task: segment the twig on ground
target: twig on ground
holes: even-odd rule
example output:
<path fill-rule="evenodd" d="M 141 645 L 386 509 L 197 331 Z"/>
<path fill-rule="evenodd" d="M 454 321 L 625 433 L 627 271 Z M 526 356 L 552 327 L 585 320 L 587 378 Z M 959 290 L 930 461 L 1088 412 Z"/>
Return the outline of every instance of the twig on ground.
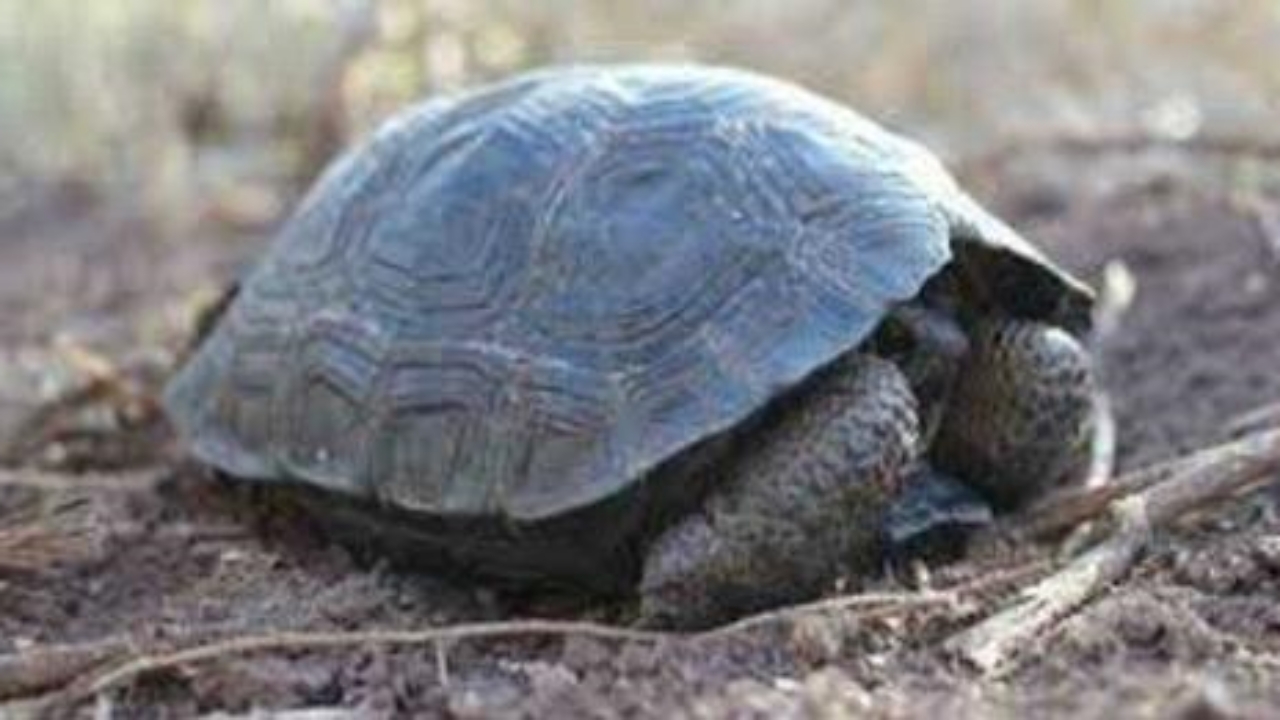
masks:
<path fill-rule="evenodd" d="M 1135 300 L 1138 290 L 1137 280 L 1125 262 L 1114 258 L 1104 267 L 1093 315 L 1092 353 L 1095 360 L 1096 379 L 1099 388 L 1095 395 L 1095 423 L 1091 459 L 1083 485 L 1087 487 L 1101 486 L 1109 482 L 1115 470 L 1117 441 L 1117 431 L 1110 395 L 1105 391 L 1107 370 L 1105 359 L 1107 345 L 1115 336 Z"/>
<path fill-rule="evenodd" d="M 1128 570 L 1145 544 L 1150 530 L 1142 502 L 1132 497 L 1119 501 L 1115 515 L 1119 529 L 1110 539 L 1087 552 L 1062 569 L 1021 592 L 1011 606 L 950 638 L 946 644 L 948 649 L 987 675 L 1003 669 L 1017 653 L 1049 627 L 1086 602 L 1097 592 Z"/>
<path fill-rule="evenodd" d="M 449 688 L 451 684 L 447 648 L 447 643 L 442 641 L 433 644 L 436 657 L 437 682 L 441 688 Z"/>
<path fill-rule="evenodd" d="M 114 637 L 94 642 L 36 648 L 14 655 L 0 657 L 0 700 L 31 695 L 60 687 L 80 675 L 107 662 L 116 660 L 128 654 L 132 649 L 132 644 L 127 638 Z"/>
<path fill-rule="evenodd" d="M 1087 488 L 1102 487 L 1111 482 L 1115 470 L 1117 450 L 1117 430 L 1110 397 L 1103 389 L 1094 393 L 1095 415 L 1091 457 L 1082 486 Z"/>
<path fill-rule="evenodd" d="M 0 528 L 0 574 L 36 573 L 58 564 L 64 564 L 94 555 L 96 545 L 92 536 L 77 532 L 63 532 L 58 529 L 50 529 L 32 523 L 13 528 Z"/>
<path fill-rule="evenodd" d="M 88 679 L 79 676 L 83 669 L 99 664 L 85 660 L 78 671 L 55 678 L 53 671 L 42 671 L 51 681 L 43 687 L 63 687 L 38 703 L 45 708 L 64 708 L 128 683 L 142 675 L 234 655 L 267 651 L 345 648 L 366 645 L 433 645 L 440 665 L 437 670 L 441 683 L 448 683 L 447 648 L 458 641 L 539 636 L 583 636 L 619 642 L 696 642 L 723 638 L 771 624 L 790 622 L 803 616 L 858 608 L 858 618 L 879 617 L 902 611 L 956 605 L 962 596 L 1015 582 L 1024 577 L 1028 568 L 1023 567 L 1014 572 L 1000 571 L 979 577 L 952 588 L 921 593 L 871 593 L 834 597 L 750 616 L 730 625 L 690 634 L 651 630 L 642 630 L 575 621 L 529 620 L 466 624 L 407 631 L 383 630 L 325 633 L 284 632 L 217 640 L 165 653 L 142 654 Z M 0 699 L 19 696 L 11 690 L 7 695 L 0 684 Z M 85 651 L 94 657 L 100 654 L 98 650 L 90 647 Z M 26 658 L 15 658 L 10 663 L 22 663 Z"/>
<path fill-rule="evenodd" d="M 947 589 L 905 593 L 867 593 L 836 596 L 798 605 L 787 606 L 745 617 L 735 622 L 697 633 L 691 636 L 695 640 L 724 638 L 766 626 L 792 621 L 803 616 L 859 609 L 859 615 L 868 612 L 877 615 L 883 610 L 897 611 L 927 607 L 952 606 L 959 602 L 960 595 Z"/>
<path fill-rule="evenodd" d="M 0 574 L 37 573 L 60 564 L 75 562 L 95 555 L 101 546 L 102 532 L 89 515 L 85 503 L 73 500 L 50 507 L 21 513 L 16 517 L 6 517 L 0 524 Z"/>
<path fill-rule="evenodd" d="M 540 636 L 582 636 L 619 642 L 661 643 L 681 636 L 670 633 L 610 626 L 587 622 L 546 620 L 523 620 L 502 622 L 463 624 L 415 630 L 381 630 L 338 632 L 280 632 L 218 640 L 166 653 L 140 654 L 103 672 L 86 678 L 63 677 L 62 689 L 35 700 L 33 714 L 52 714 L 66 710 L 96 695 L 100 695 L 132 681 L 139 676 L 231 656 L 257 652 L 288 650 L 318 650 L 364 646 L 442 646 L 463 640 L 524 638 Z"/>
<path fill-rule="evenodd" d="M 968 580 L 946 587 L 905 593 L 891 592 L 872 592 L 832 596 L 811 602 L 782 607 L 748 616 L 731 623 L 697 633 L 691 636 L 695 640 L 717 639 L 739 634 L 773 624 L 779 625 L 813 615 L 843 611 L 857 610 L 857 617 L 866 619 L 912 610 L 942 607 L 957 608 L 965 598 L 1003 586 L 1012 585 L 1044 571 L 1047 564 L 1040 559 L 1013 567 L 1003 567 Z"/>
<path fill-rule="evenodd" d="M 1052 569 L 1052 561 L 1044 557 L 1036 557 L 1016 564 L 999 566 L 974 578 L 957 583 L 947 588 L 948 591 L 962 596 L 985 593 L 999 587 L 1019 585 L 1033 577 L 1042 576 Z"/>
<path fill-rule="evenodd" d="M 1128 572 L 1147 545 L 1153 528 L 1168 524 L 1188 512 L 1271 482 L 1280 470 L 1280 429 L 1273 429 L 1197 453 L 1186 460 L 1168 464 L 1160 472 L 1144 471 L 1134 474 L 1144 481 L 1170 473 L 1139 491 L 1105 505 L 1115 520 L 1115 529 L 1109 538 L 1066 565 L 1063 569 L 1020 593 L 1013 605 L 948 639 L 946 647 L 985 674 L 995 674 L 1011 666 L 1028 644 Z M 1041 519 L 1081 518 L 1081 507 L 1088 508 L 1096 516 L 1096 506 L 1067 501 L 1063 512 L 1047 512 Z M 1123 477 L 1116 485 L 1132 489 L 1136 483 Z M 1084 495 L 1078 494 L 1066 500 L 1073 501 Z"/>
<path fill-rule="evenodd" d="M 1121 475 L 1106 485 L 1075 489 L 1052 496 L 1003 523 L 1002 530 L 1018 536 L 1036 539 L 1050 539 L 1081 524 L 1104 514 L 1112 502 L 1180 477 L 1223 472 L 1262 453 L 1271 452 L 1280 445 L 1280 429 L 1258 431 L 1242 438 L 1167 461 L 1158 463 Z"/>
<path fill-rule="evenodd" d="M 166 475 L 162 472 L 122 473 L 118 475 L 64 475 L 23 469 L 10 471 L 0 469 L 0 488 L 27 488 L 49 494 L 35 501 L 24 503 L 0 516 L 0 574 L 31 574 L 92 560 L 110 543 L 129 542 L 144 539 L 148 541 L 189 543 L 242 540 L 251 536 L 253 531 L 243 525 L 228 523 L 167 522 L 163 523 L 120 521 L 109 522 L 93 511 L 98 507 L 93 493 L 144 493 L 153 491 Z"/>
<path fill-rule="evenodd" d="M 49 494 L 54 502 L 44 499 L 18 511 L 11 510 L 0 518 L 0 573 L 38 573 L 56 566 L 84 561 L 97 555 L 108 537 L 128 535 L 139 531 L 126 527 L 107 527 L 94 515 L 84 491 L 145 492 L 153 490 L 165 475 L 160 471 L 77 475 L 52 473 L 23 468 L 14 470 L 0 469 L 0 488 L 27 489 Z"/>
<path fill-rule="evenodd" d="M 0 487 L 21 488 L 49 492 L 66 492 L 84 490 L 120 492 L 148 492 L 155 489 L 168 473 L 162 470 L 124 471 L 113 473 L 53 473 L 30 468 L 12 469 L 0 468 Z"/>
<path fill-rule="evenodd" d="M 1270 427 L 1280 427 L 1280 401 L 1269 403 L 1237 415 L 1226 423 L 1226 434 L 1230 437 L 1240 437 Z"/>

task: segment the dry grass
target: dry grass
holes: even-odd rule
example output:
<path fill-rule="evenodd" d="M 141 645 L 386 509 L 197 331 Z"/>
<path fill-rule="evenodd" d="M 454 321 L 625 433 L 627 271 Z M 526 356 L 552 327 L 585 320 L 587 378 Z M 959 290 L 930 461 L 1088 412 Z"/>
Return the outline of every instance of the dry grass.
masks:
<path fill-rule="evenodd" d="M 951 150 L 964 152 L 1011 135 L 1034 137 L 1053 130 L 1088 134 L 1139 130 L 1177 138 L 1201 131 L 1242 132 L 1266 127 L 1280 97 L 1280 15 L 1268 0 L 1137 0 L 1133 2 L 978 0 L 951 2 L 691 0 L 644 3 L 615 1 L 526 3 L 518 0 L 295 0 L 265 4 L 251 0 L 104 0 L 100 2 L 0 0 L 0 130 L 25 141 L 0 148 L 0 188 L 13 189 L 34 179 L 80 179 L 97 188 L 140 199 L 153 213 L 183 217 L 209 212 L 209 196 L 275 210 L 342 140 L 424 93 L 456 88 L 534 64 L 587 60 L 687 59 L 743 65 L 782 75 L 840 98 Z"/>
<path fill-rule="evenodd" d="M 22 512 L 5 514 L 0 520 L 0 577 L 9 574 L 36 573 L 90 557 L 98 551 L 102 538 L 101 529 L 95 526 L 88 503 L 74 499 L 65 499 L 53 504 L 33 504 Z"/>

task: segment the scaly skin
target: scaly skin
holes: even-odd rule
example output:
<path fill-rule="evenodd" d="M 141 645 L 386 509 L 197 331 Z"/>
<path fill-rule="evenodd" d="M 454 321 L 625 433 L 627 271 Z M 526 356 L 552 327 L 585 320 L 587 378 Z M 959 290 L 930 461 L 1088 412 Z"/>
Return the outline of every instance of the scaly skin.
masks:
<path fill-rule="evenodd" d="M 842 571 L 867 572 L 876 567 L 880 519 L 910 465 L 918 459 L 921 450 L 915 403 L 906 380 L 891 362 L 869 355 L 852 355 L 804 389 L 803 395 L 782 411 L 775 427 L 764 428 L 755 447 L 726 470 L 726 477 L 699 512 L 685 518 L 661 535 L 649 549 L 640 588 L 642 621 L 647 624 L 700 627 L 747 612 L 816 596 Z"/>
<path fill-rule="evenodd" d="M 658 537 L 649 549 L 640 585 L 642 622 L 649 625 L 701 627 L 752 611 L 813 597 L 840 575 L 873 572 L 881 558 L 883 518 L 908 474 L 926 470 L 919 405 L 906 376 L 894 363 L 873 355 L 857 354 L 844 359 L 793 397 L 729 467 L 700 511 L 682 519 Z M 975 327 L 957 373 L 923 372 L 916 389 L 949 394 L 929 459 L 966 482 L 999 506 L 1019 503 L 1072 476 L 1073 470 L 1089 459 L 1094 390 L 1087 352 L 1064 331 L 1041 323 L 994 319 Z M 938 377 L 955 377 L 953 389 L 931 388 Z M 936 352 L 940 338 L 925 337 L 924 352 Z M 941 325 L 911 322 L 930 334 Z"/>
<path fill-rule="evenodd" d="M 941 467 L 961 477 L 999 507 L 1014 507 L 1078 476 L 1090 458 L 1097 389 L 1087 351 L 1069 334 L 1058 328 L 1038 322 L 1007 320 L 982 322 L 973 331 L 973 350 L 964 362 L 933 449 L 932 458 Z"/>

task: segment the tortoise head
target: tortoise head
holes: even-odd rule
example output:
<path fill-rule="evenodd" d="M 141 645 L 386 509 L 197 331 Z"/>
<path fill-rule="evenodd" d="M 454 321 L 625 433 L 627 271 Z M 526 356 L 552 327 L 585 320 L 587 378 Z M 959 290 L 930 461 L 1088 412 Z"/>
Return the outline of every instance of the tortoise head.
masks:
<path fill-rule="evenodd" d="M 891 309 L 873 337 L 872 352 L 893 361 L 906 378 L 918 403 L 923 438 L 926 444 L 931 443 L 942 417 L 961 366 L 970 349 L 970 342 L 955 315 L 953 299 L 944 291 L 934 292 L 932 282 L 919 297 Z"/>

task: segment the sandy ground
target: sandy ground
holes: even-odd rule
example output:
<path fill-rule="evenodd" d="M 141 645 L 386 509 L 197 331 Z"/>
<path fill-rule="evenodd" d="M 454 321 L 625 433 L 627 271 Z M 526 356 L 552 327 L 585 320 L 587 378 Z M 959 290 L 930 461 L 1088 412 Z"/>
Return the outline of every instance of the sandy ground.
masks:
<path fill-rule="evenodd" d="M 537 615 L 609 620 L 614 608 L 565 609 L 560 603 L 505 601 L 488 592 L 356 561 L 297 516 L 264 507 L 252 494 L 227 488 L 184 461 L 147 401 L 180 346 L 193 309 L 265 242 L 261 232 L 194 229 L 180 241 L 166 241 L 142 224 L 66 193 L 0 224 L 0 372 L 0 433 L 24 435 L 0 493 L 0 679 L 11 659 L 65 644 L 100 644 L 109 666 L 137 652 L 254 633 L 412 628 Z M 1014 584 L 993 582 L 978 602 L 888 612 L 809 613 L 708 639 L 616 640 L 569 635 L 232 654 L 148 674 L 61 713 L 157 718 L 311 707 L 311 717 L 383 716 L 710 717 L 1268 717 L 1280 706 L 1280 494 L 1263 491 L 1166 531 L 1128 579 L 1033 643 L 1016 669 L 1000 678 L 980 678 L 941 651 L 942 640 L 989 611 Z M 1070 267 L 1095 280 L 1108 262 L 1122 261 L 1137 281 L 1136 302 L 1105 350 L 1104 367 L 1118 416 L 1120 464 L 1132 467 L 1224 438 L 1230 418 L 1280 396 L 1280 256 L 1256 219 L 1213 194 L 1164 181 L 1087 191 L 996 174 L 982 185 L 1000 209 Z M 48 417 L 35 431 L 21 419 L 69 385 L 82 383 L 104 357 L 125 370 L 128 382 L 96 390 L 84 407 Z M 932 571 L 935 587 L 981 579 L 1049 557 L 1050 548 L 1025 548 Z M 881 578 L 871 589 L 905 591 L 907 582 Z M 1098 172 L 1085 160 L 1073 172 Z M 1 717 L 24 706 L 0 706 Z"/>

